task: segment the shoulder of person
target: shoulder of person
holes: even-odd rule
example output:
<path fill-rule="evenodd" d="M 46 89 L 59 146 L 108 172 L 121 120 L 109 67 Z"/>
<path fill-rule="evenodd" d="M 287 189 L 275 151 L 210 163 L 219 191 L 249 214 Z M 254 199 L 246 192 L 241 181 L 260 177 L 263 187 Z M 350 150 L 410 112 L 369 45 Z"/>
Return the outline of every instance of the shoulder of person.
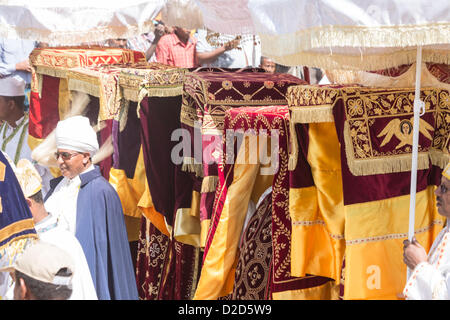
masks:
<path fill-rule="evenodd" d="M 170 34 L 166 34 L 162 36 L 158 42 L 158 44 L 170 43 L 174 41 L 174 34 L 172 33 Z"/>

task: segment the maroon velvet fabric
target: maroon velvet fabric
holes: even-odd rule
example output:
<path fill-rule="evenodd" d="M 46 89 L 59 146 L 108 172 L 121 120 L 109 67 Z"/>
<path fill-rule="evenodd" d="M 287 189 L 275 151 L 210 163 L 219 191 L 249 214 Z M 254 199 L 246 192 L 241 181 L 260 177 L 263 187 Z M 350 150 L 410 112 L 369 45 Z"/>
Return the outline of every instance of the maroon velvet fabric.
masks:
<path fill-rule="evenodd" d="M 333 111 L 338 139 L 341 147 L 341 163 L 344 198 L 344 205 L 374 201 L 386 199 L 410 194 L 410 171 L 385 174 L 380 174 L 361 176 L 354 176 L 350 171 L 348 165 L 345 151 L 344 130 L 344 125 L 346 118 L 343 99 L 340 99 L 336 104 Z M 417 192 L 424 190 L 430 185 L 439 185 L 440 183 L 442 169 L 431 165 L 429 169 L 417 171 Z M 430 146 L 431 143 L 421 137 L 419 143 L 425 148 Z M 390 143 L 385 146 L 385 148 L 393 148 L 392 145 L 399 142 L 393 138 Z M 432 114 L 425 114 L 425 119 L 432 118 Z M 382 127 L 387 122 L 381 122 L 379 127 Z M 376 137 L 371 137 L 375 140 Z"/>
<path fill-rule="evenodd" d="M 134 176 L 137 162 L 141 146 L 141 139 L 140 120 L 137 116 L 136 108 L 138 103 L 130 101 L 126 125 L 123 131 L 121 133 L 119 126 L 120 126 L 119 121 L 113 120 L 113 136 L 114 152 L 113 156 L 114 160 L 113 164 L 114 168 L 124 170 L 127 177 L 131 180 Z"/>
<path fill-rule="evenodd" d="M 181 96 L 158 98 L 160 97 L 145 98 L 141 103 L 140 115 L 141 131 L 141 139 L 143 147 L 144 157 L 147 179 L 155 210 L 165 216 L 168 223 L 173 224 L 175 215 L 178 208 L 187 208 L 191 207 L 192 192 L 195 182 L 195 178 L 180 169 L 182 165 L 173 163 L 171 156 L 172 149 L 180 142 L 171 140 L 172 132 L 180 127 L 180 118 Z"/>
<path fill-rule="evenodd" d="M 272 225 L 271 229 L 272 243 L 272 253 L 276 258 L 271 261 L 270 292 L 272 293 L 309 288 L 321 285 L 333 280 L 328 278 L 315 276 L 299 278 L 290 276 L 290 265 L 291 221 L 289 211 L 289 182 L 290 178 L 288 168 L 289 115 L 287 106 L 272 106 L 268 107 L 252 107 L 231 109 L 226 112 L 224 123 L 224 129 L 241 129 L 245 131 L 249 129 L 266 129 L 268 134 L 273 130 L 279 130 L 279 152 L 278 156 L 279 166 L 274 176 L 272 195 Z M 219 167 L 219 185 L 217 189 L 212 220 L 203 257 L 207 255 L 215 232 L 217 228 L 228 188 L 232 181 L 233 164 L 225 164 Z M 223 148 L 226 157 L 227 147 L 226 143 Z"/>

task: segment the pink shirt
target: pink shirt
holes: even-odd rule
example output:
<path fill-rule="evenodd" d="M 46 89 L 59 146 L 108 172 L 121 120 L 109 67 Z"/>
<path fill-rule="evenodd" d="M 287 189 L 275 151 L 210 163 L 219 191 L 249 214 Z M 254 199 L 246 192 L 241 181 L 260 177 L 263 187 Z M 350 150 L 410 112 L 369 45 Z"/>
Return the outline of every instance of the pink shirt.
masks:
<path fill-rule="evenodd" d="M 172 33 L 173 34 L 164 35 L 159 41 L 157 45 L 155 53 L 157 62 L 164 64 L 174 66 L 185 68 L 191 68 L 197 66 L 197 63 L 195 55 L 196 45 L 197 40 L 191 37 L 186 44 L 179 40 L 176 34 Z"/>

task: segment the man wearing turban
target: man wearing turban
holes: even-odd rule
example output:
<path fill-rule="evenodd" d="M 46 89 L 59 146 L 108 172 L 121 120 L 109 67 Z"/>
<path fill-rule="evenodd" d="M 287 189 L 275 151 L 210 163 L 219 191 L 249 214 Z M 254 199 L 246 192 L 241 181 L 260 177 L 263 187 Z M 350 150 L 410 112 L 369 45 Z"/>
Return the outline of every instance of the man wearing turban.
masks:
<path fill-rule="evenodd" d="M 403 294 L 406 299 L 413 300 L 450 299 L 450 232 L 448 220 L 450 217 L 450 162 L 446 167 L 443 172 L 440 186 L 435 190 L 438 213 L 448 219 L 445 227 L 438 235 L 434 241 L 428 255 L 425 250 L 414 237 L 412 241 L 404 240 L 404 262 L 413 271 L 404 289 Z"/>
<path fill-rule="evenodd" d="M 47 211 L 58 216 L 58 223 L 74 234 L 79 241 L 84 251 L 99 300 L 138 299 L 137 288 L 121 203 L 116 191 L 102 175 L 99 168 L 92 163 L 92 156 L 98 151 L 99 147 L 96 133 L 90 125 L 89 119 L 83 116 L 74 116 L 58 122 L 55 133 L 57 150 L 55 154 L 62 176 L 50 181 L 50 190 L 45 199 L 45 206 Z"/>
<path fill-rule="evenodd" d="M 28 125 L 29 119 L 28 114 L 25 110 L 24 102 L 25 96 L 25 81 L 20 77 L 16 75 L 0 78 L 0 120 L 4 122 L 0 126 L 0 148 L 16 165 L 19 159 L 25 158 L 31 161 L 31 150 L 28 144 Z M 35 166 L 43 180 L 43 195 L 49 190 L 49 182 L 53 177 L 48 169 L 35 163 Z"/>

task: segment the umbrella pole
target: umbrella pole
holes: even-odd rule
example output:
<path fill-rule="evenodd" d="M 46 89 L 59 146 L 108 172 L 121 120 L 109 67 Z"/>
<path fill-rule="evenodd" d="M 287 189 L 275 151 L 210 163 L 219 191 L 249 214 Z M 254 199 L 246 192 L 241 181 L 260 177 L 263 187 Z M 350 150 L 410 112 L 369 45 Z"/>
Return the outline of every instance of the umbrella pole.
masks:
<path fill-rule="evenodd" d="M 416 197 L 417 175 L 418 151 L 419 130 L 420 116 L 424 108 L 424 103 L 420 99 L 421 68 L 422 60 L 422 48 L 420 45 L 417 49 L 416 68 L 415 93 L 414 104 L 413 138 L 412 155 L 411 175 L 410 196 L 409 223 L 408 238 L 411 242 L 414 235 L 415 227 L 415 217 Z M 407 278 L 409 278 L 412 272 L 412 271 L 408 267 Z"/>

